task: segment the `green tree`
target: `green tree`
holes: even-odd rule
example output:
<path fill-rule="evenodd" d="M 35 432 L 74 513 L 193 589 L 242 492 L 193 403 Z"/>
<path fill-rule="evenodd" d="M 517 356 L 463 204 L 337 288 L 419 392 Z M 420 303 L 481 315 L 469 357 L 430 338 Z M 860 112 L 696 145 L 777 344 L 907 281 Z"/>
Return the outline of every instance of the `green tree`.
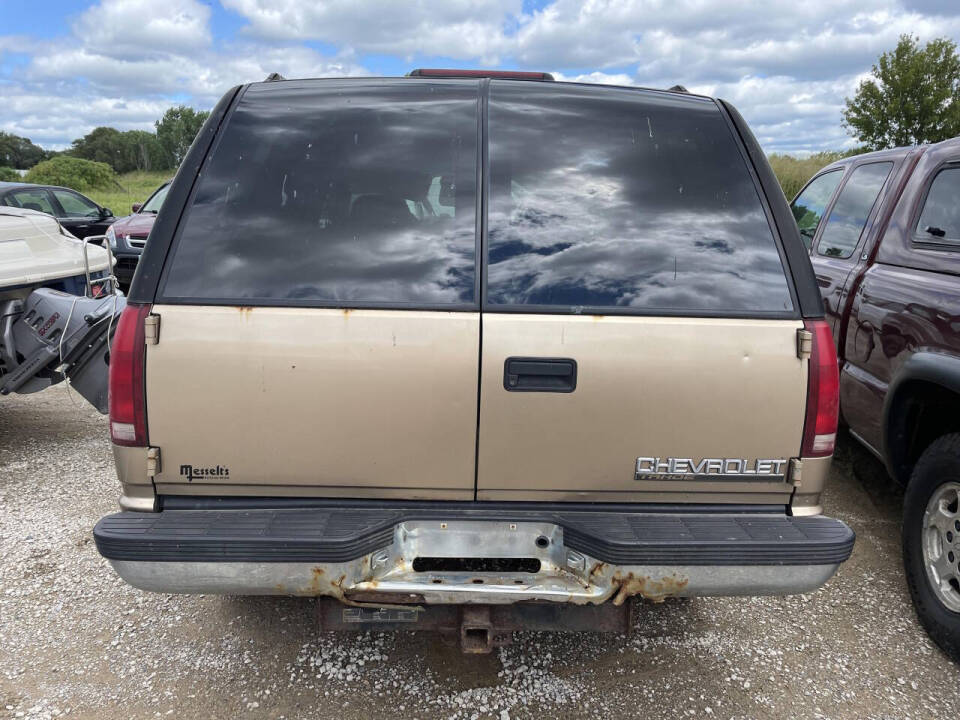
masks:
<path fill-rule="evenodd" d="M 168 109 L 160 120 L 155 123 L 157 138 L 164 150 L 169 154 L 173 161 L 173 167 L 178 167 L 209 114 L 207 111 L 198 111 L 183 105 Z"/>
<path fill-rule="evenodd" d="M 844 125 L 851 134 L 871 149 L 878 149 L 929 142 L 937 142 L 960 134 L 960 61 L 956 43 L 946 38 L 935 39 L 921 49 L 913 36 L 902 35 L 895 50 L 882 54 L 872 69 L 872 78 L 861 82 L 853 99 L 847 98 L 843 115 Z"/>
<path fill-rule="evenodd" d="M 148 171 L 155 170 L 172 169 L 174 166 L 172 157 L 166 152 L 155 134 L 145 131 L 132 130 L 123 133 L 126 155 L 131 170 L 139 170 Z"/>
<path fill-rule="evenodd" d="M 0 165 L 20 169 L 26 169 L 45 159 L 48 155 L 43 149 L 26 138 L 0 131 Z"/>
<path fill-rule="evenodd" d="M 117 172 L 119 167 L 123 165 L 121 156 L 122 152 L 121 132 L 116 129 L 109 127 L 97 127 L 86 135 L 73 141 L 69 154 L 83 159 L 110 165 Z"/>
<path fill-rule="evenodd" d="M 65 155 L 61 155 L 39 163 L 29 170 L 24 179 L 26 182 L 62 186 L 81 191 L 114 187 L 117 183 L 113 169 L 107 164 Z"/>
<path fill-rule="evenodd" d="M 19 173 L 14 169 L 10 167 L 0 166 L 0 182 L 15 182 L 21 180 Z"/>
<path fill-rule="evenodd" d="M 154 134 L 144 131 L 130 131 L 122 132 L 112 127 L 98 127 L 83 137 L 73 141 L 69 154 L 75 157 L 108 164 L 119 174 L 137 170 L 167 169 L 172 167 L 172 158 L 165 152 Z"/>

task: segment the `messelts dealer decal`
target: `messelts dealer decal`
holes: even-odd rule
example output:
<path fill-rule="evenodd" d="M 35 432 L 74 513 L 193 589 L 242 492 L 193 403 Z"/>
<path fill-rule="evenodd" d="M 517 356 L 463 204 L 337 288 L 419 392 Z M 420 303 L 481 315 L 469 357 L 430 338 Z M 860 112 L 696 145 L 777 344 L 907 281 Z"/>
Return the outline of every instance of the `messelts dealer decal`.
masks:
<path fill-rule="evenodd" d="M 179 466 L 179 473 L 181 477 L 186 477 L 190 483 L 196 479 L 208 479 L 212 478 L 221 479 L 229 479 L 229 468 L 218 465 L 211 467 L 200 467 L 187 464 L 183 464 Z"/>
<path fill-rule="evenodd" d="M 787 459 L 762 459 L 748 460 L 744 458 L 702 458 L 698 460 L 691 458 L 665 457 L 637 457 L 635 469 L 635 480 L 720 480 L 741 481 L 745 480 L 776 481 L 784 479 Z"/>

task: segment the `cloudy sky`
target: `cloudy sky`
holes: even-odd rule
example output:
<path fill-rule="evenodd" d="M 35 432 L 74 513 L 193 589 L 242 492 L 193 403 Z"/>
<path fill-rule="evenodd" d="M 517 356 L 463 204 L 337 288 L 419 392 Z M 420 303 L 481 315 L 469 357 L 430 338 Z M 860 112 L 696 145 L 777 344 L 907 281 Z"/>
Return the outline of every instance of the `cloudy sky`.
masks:
<path fill-rule="evenodd" d="M 843 103 L 882 51 L 893 48 L 900 33 L 913 33 L 925 41 L 941 35 L 960 41 L 960 0 L 525 0 L 37 0 L 0 0 L 0 129 L 26 136 L 45 147 L 62 148 L 97 125 L 145 129 L 173 102 L 207 109 L 232 85 L 261 79 L 274 70 L 288 77 L 363 75 L 400 75 L 414 67 L 474 67 L 545 70 L 562 79 L 656 87 L 682 84 L 694 91 L 724 97 L 739 107 L 768 151 L 806 152 L 852 145 L 840 123 Z"/>

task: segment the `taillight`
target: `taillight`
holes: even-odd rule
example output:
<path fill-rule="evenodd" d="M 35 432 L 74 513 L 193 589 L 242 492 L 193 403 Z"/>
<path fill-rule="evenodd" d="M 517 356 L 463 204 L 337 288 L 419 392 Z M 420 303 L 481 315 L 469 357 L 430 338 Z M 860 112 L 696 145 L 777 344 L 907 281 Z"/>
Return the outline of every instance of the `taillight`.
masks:
<path fill-rule="evenodd" d="M 838 423 L 839 393 L 838 360 L 829 323 L 823 320 L 805 321 L 805 328 L 812 333 L 813 339 L 809 364 L 807 403 L 801 457 L 820 457 L 832 455 L 834 449 Z"/>
<path fill-rule="evenodd" d="M 109 371 L 109 413 L 111 437 L 115 444 L 127 446 L 147 446 L 144 375 L 145 357 L 145 319 L 150 311 L 150 305 L 138 305 L 128 304 L 121 314 L 111 345 Z"/>

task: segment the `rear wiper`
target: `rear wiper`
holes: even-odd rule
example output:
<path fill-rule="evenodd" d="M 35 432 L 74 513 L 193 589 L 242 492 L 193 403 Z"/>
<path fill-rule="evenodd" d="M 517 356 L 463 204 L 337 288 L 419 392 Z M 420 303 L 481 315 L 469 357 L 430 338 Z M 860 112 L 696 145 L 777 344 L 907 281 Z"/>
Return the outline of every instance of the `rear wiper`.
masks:
<path fill-rule="evenodd" d="M 927 226 L 924 231 L 929 234 L 938 237 L 945 237 L 946 233 L 943 229 L 933 226 Z"/>

